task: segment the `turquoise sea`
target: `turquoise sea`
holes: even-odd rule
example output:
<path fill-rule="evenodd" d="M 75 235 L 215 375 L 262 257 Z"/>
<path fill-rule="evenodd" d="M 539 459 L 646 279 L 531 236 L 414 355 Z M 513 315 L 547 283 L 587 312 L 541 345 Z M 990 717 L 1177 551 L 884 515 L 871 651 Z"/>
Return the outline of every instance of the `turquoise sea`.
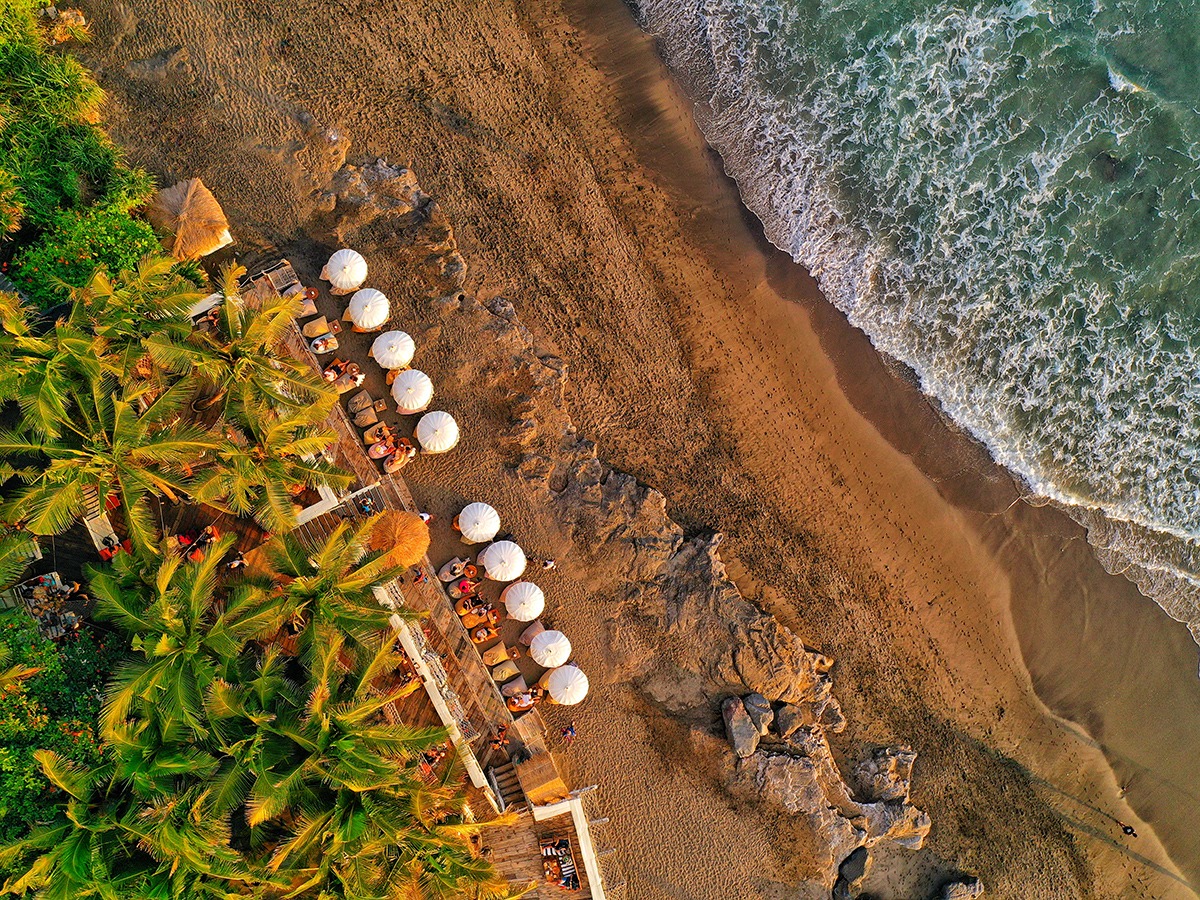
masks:
<path fill-rule="evenodd" d="M 810 268 L 831 300 L 886 353 L 910 365 L 948 414 L 980 440 L 1038 496 L 1059 503 L 1088 527 L 1092 543 L 1109 569 L 1124 572 L 1200 638 L 1200 4 L 1186 0 L 1090 0 L 1083 2 L 966 3 L 943 0 L 638 0 L 639 15 L 698 102 L 697 119 L 772 241 Z"/>

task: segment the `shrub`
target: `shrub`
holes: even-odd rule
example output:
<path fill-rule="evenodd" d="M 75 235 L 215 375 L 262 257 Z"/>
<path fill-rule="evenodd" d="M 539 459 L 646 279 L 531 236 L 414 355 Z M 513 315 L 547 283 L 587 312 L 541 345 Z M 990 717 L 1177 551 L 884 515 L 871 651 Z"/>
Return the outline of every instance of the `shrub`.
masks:
<path fill-rule="evenodd" d="M 101 762 L 104 753 L 95 731 L 104 681 L 125 645 L 114 638 L 100 643 L 87 631 L 81 631 L 75 638 L 61 647 L 41 636 L 33 620 L 24 611 L 12 610 L 0 614 L 0 640 L 12 651 L 12 662 L 37 668 L 41 671 L 0 695 L 0 842 L 7 842 L 26 834 L 32 823 L 52 817 L 62 798 L 55 797 L 32 753 L 37 749 L 50 749 L 90 769 Z"/>
<path fill-rule="evenodd" d="M 11 278 L 31 301 L 42 308 L 48 308 L 65 299 L 68 287 L 82 287 L 98 268 L 112 275 L 133 270 L 144 255 L 161 252 L 159 240 L 149 224 L 133 218 L 119 207 L 98 207 L 84 211 L 62 210 L 38 240 L 18 253 L 11 265 Z"/>

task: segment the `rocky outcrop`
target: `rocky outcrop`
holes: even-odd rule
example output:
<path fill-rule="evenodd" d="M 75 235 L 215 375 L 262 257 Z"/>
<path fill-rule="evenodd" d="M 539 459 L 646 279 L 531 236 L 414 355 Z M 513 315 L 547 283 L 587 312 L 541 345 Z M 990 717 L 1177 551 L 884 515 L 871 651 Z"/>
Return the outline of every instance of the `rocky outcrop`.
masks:
<path fill-rule="evenodd" d="M 917 754 L 908 746 L 877 747 L 863 759 L 854 770 L 853 780 L 860 795 L 875 800 L 889 801 L 908 798 L 910 790 L 912 769 Z"/>
<path fill-rule="evenodd" d="M 722 707 L 730 740 L 740 761 L 731 785 L 736 792 L 752 795 L 802 822 L 810 834 L 808 860 L 822 873 L 825 884 L 834 890 L 834 896 L 849 898 L 868 865 L 868 849 L 886 843 L 915 850 L 922 847 L 932 825 L 927 814 L 909 802 L 911 771 L 916 755 L 908 746 L 872 747 L 853 769 L 850 784 L 843 776 L 828 741 L 827 730 L 820 721 L 832 698 L 827 696 L 819 704 L 781 704 L 777 714 L 762 695 L 751 694 L 743 698 L 729 697 Z M 750 709 L 762 709 L 763 705 L 773 713 L 774 728 L 760 735 Z M 739 723 L 736 736 L 732 722 Z"/>
<path fill-rule="evenodd" d="M 728 737 L 738 758 L 747 758 L 753 755 L 757 749 L 760 736 L 760 731 L 741 700 L 735 696 L 726 700 L 722 707 L 722 713 Z"/>
<path fill-rule="evenodd" d="M 962 879 L 949 882 L 943 886 L 936 900 L 974 900 L 984 895 L 984 886 L 981 880 L 975 877 L 967 877 Z"/>
<path fill-rule="evenodd" d="M 317 222 L 341 245 L 370 247 L 387 252 L 397 259 L 411 265 L 432 296 L 444 295 L 458 290 L 466 280 L 466 262 L 459 252 L 451 222 L 436 200 L 422 191 L 415 173 L 409 166 L 391 164 L 379 158 L 359 164 L 343 163 L 345 152 L 325 187 L 313 192 Z"/>

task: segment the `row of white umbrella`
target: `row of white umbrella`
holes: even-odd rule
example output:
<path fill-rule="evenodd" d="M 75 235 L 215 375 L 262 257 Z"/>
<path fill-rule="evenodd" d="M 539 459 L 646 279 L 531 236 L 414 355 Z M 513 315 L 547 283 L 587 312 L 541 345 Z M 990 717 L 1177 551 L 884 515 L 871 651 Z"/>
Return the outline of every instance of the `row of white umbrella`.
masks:
<path fill-rule="evenodd" d="M 498 511 L 486 503 L 474 502 L 463 508 L 457 517 L 459 532 L 468 543 L 492 542 L 479 553 L 478 561 L 486 578 L 509 583 L 499 595 L 509 617 L 520 622 L 534 622 L 545 610 L 545 594 L 537 584 L 519 579 L 527 567 L 527 556 L 517 543 L 507 540 L 493 541 L 502 524 Z M 588 678 L 577 666 L 567 665 L 572 649 L 570 641 L 561 631 L 551 629 L 539 632 L 531 641 L 530 654 L 537 663 L 551 670 L 547 680 L 547 688 L 555 701 L 565 705 L 577 704 L 587 695 Z"/>
<path fill-rule="evenodd" d="M 417 423 L 415 435 L 424 453 L 433 454 L 448 452 L 458 444 L 460 432 L 457 422 L 449 413 L 439 410 L 427 412 L 434 394 L 432 380 L 424 372 L 407 368 L 415 353 L 415 341 L 404 331 L 392 330 L 376 336 L 369 353 L 383 368 L 400 370 L 392 384 L 392 394 L 400 413 L 412 415 L 425 413 Z M 361 287 L 367 276 L 368 268 L 364 257 L 352 249 L 342 248 L 333 253 L 320 275 L 330 282 L 334 294 L 354 293 L 349 302 L 348 315 L 357 328 L 366 331 L 381 328 L 389 319 L 390 307 L 386 295 L 377 289 Z"/>
<path fill-rule="evenodd" d="M 367 278 L 368 268 L 365 258 L 355 250 L 343 248 L 333 253 L 323 269 L 320 277 L 330 282 L 332 294 L 341 295 L 353 292 L 347 311 L 350 319 L 357 328 L 366 331 L 378 329 L 385 324 L 390 314 L 390 304 L 385 294 L 377 289 L 361 287 Z"/>
<path fill-rule="evenodd" d="M 320 275 L 330 282 L 334 294 L 352 293 L 347 315 L 358 329 L 369 331 L 383 327 L 390 315 L 390 305 L 384 292 L 362 286 L 369 270 L 364 256 L 346 247 L 334 252 Z M 540 587 L 528 581 L 515 581 L 525 572 L 527 557 L 517 543 L 505 540 L 492 542 L 479 554 L 479 561 L 487 578 L 509 583 L 500 596 L 509 615 L 519 622 L 533 622 L 545 609 L 545 596 Z M 405 369 L 394 378 L 391 391 L 401 413 L 415 414 L 424 412 L 432 401 L 433 383 L 425 373 L 407 368 L 415 352 L 415 341 L 403 331 L 387 331 L 376 338 L 369 353 L 385 369 Z M 531 640 L 530 654 L 537 663 L 551 670 L 545 682 L 553 700 L 564 705 L 576 704 L 588 695 L 588 678 L 577 666 L 567 665 L 572 650 L 569 639 L 560 630 L 543 630 Z M 454 418 L 442 410 L 423 414 L 416 427 L 416 436 L 425 453 L 447 452 L 458 443 L 459 430 Z M 459 513 L 459 531 L 468 542 L 491 541 L 500 530 L 500 518 L 495 509 L 485 503 L 471 503 Z"/>

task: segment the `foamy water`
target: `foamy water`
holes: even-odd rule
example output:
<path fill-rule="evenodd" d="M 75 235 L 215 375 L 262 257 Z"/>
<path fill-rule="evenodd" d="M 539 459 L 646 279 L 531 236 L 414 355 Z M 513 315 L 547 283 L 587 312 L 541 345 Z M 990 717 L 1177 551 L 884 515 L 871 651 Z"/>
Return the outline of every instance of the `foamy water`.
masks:
<path fill-rule="evenodd" d="M 814 273 L 827 295 L 880 349 L 910 365 L 947 412 L 1025 481 L 1033 494 L 1062 504 L 1085 525 L 1104 565 L 1128 575 L 1200 638 L 1200 78 L 1200 5 L 1149 0 L 992 4 L 867 0 L 639 0 L 642 23 L 659 36 L 667 60 L 699 99 L 698 121 L 773 241 Z"/>

